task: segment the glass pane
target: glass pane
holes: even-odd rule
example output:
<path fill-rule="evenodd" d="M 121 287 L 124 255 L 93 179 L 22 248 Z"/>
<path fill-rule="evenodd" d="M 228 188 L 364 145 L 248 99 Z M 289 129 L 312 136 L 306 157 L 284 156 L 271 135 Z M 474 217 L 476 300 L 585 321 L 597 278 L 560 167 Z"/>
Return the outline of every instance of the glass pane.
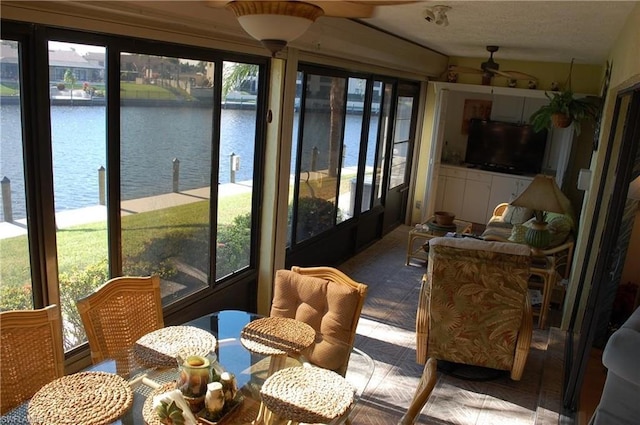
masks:
<path fill-rule="evenodd" d="M 28 225 L 26 217 L 26 204 L 22 139 L 22 117 L 20 105 L 20 47 L 18 41 L 0 40 L 1 53 L 0 58 L 1 80 L 0 85 L 0 204 L 0 310 L 33 309 L 31 272 L 28 245 Z"/>
<path fill-rule="evenodd" d="M 209 286 L 210 218 L 211 152 L 213 121 L 213 89 L 209 83 L 213 78 L 213 64 L 182 58 L 123 53 L 121 57 L 120 109 L 121 131 L 121 197 L 123 274 L 128 275 L 160 274 L 163 306 Z"/>
<path fill-rule="evenodd" d="M 391 107 L 393 88 L 392 84 L 386 83 L 384 86 L 383 100 L 382 107 L 381 123 L 379 127 L 378 142 L 378 152 L 376 166 L 376 181 L 381 183 L 384 179 L 383 173 L 385 161 L 386 150 L 390 128 L 390 121 Z M 380 205 L 383 192 L 383 188 L 382 184 L 377 184 L 377 196 L 374 201 L 374 205 Z"/>
<path fill-rule="evenodd" d="M 364 179 L 364 186 L 362 196 L 362 203 L 361 212 L 368 211 L 371 207 L 373 194 L 378 193 L 373 188 L 374 181 L 376 145 L 378 140 L 378 134 L 380 122 L 380 118 L 383 83 L 376 80 L 373 84 L 373 90 L 370 120 L 369 125 L 368 139 L 366 149 L 366 159 Z M 379 182 L 376 178 L 375 186 L 379 187 Z"/>
<path fill-rule="evenodd" d="M 290 172 L 290 178 L 288 202 L 287 242 L 287 246 L 291 246 L 292 211 L 293 209 L 292 201 L 294 197 L 295 186 L 294 182 L 297 157 L 297 153 L 301 105 L 302 99 L 302 83 L 304 75 L 298 70 L 296 80 L 296 91 L 294 103 L 294 111 L 292 137 L 292 146 Z"/>
<path fill-rule="evenodd" d="M 362 134 L 362 127 L 364 107 L 364 100 L 366 85 L 366 79 L 349 78 L 348 87 L 344 143 L 342 156 L 343 164 L 341 168 L 339 192 L 338 197 L 338 204 L 340 212 L 337 219 L 338 223 L 347 219 L 354 215 L 358 165 L 360 142 Z"/>
<path fill-rule="evenodd" d="M 394 130 L 394 142 L 393 146 L 391 170 L 389 189 L 393 188 L 405 183 L 408 155 L 410 131 L 413 103 L 413 97 L 407 97 L 399 96 L 398 101 Z"/>
<path fill-rule="evenodd" d="M 257 115 L 256 104 L 258 89 L 258 66 L 243 63 L 223 62 L 224 85 L 223 91 L 226 95 L 223 104 L 221 123 L 220 155 L 217 240 L 216 253 L 216 280 L 249 266 L 250 262 L 251 232 L 251 216 L 254 154 Z"/>
<path fill-rule="evenodd" d="M 49 42 L 49 86 L 56 222 L 57 247 L 61 304 L 65 323 L 63 334 L 65 349 L 70 349 L 87 340 L 75 306 L 75 301 L 87 295 L 108 279 L 107 229 L 104 190 L 106 159 L 106 114 L 104 69 L 105 47 L 55 42 Z"/>
<path fill-rule="evenodd" d="M 298 154 L 301 156 L 301 168 L 298 177 L 299 192 L 297 202 L 298 212 L 296 230 L 296 242 L 300 242 L 331 228 L 335 225 L 335 220 L 342 221 L 341 212 L 336 210 L 336 197 L 337 181 L 340 177 L 341 158 L 340 158 L 344 127 L 345 98 L 346 82 L 344 78 L 309 75 L 305 89 L 306 93 L 304 108 L 304 118 L 302 148 Z"/>

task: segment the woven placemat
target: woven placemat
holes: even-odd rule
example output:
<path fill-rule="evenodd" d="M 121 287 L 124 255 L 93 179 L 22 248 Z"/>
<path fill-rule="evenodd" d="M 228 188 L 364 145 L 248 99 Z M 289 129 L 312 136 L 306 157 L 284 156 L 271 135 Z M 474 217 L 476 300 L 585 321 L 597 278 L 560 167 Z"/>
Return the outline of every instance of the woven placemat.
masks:
<path fill-rule="evenodd" d="M 344 414 L 353 402 L 355 390 L 341 375 L 329 370 L 311 366 L 306 367 L 294 367 L 282 369 L 276 372 L 266 380 L 261 389 L 261 397 L 266 406 L 273 412 L 284 419 L 307 423 L 327 423 Z"/>
<path fill-rule="evenodd" d="M 133 394 L 128 382 L 118 375 L 104 372 L 82 372 L 64 376 L 44 385 L 33 397 L 29 403 L 28 410 L 28 419 L 30 424 L 50 425 L 55 424 L 77 424 L 90 425 L 109 424 L 123 415 L 131 406 L 133 402 Z"/>
<path fill-rule="evenodd" d="M 273 355 L 295 353 L 299 353 L 313 344 L 315 340 L 316 332 L 311 326 L 305 323 L 291 318 L 273 317 L 266 317 L 248 323 L 243 329 L 241 333 L 241 343 L 249 350 L 255 353 L 266 355 Z"/>
<path fill-rule="evenodd" d="M 215 336 L 204 330 L 190 326 L 169 326 L 152 332 L 139 339 L 134 345 L 133 351 L 136 359 L 146 366 L 151 367 L 176 367 L 176 356 L 185 357 L 189 355 L 196 355 L 205 357 L 216 348 L 216 340 Z"/>

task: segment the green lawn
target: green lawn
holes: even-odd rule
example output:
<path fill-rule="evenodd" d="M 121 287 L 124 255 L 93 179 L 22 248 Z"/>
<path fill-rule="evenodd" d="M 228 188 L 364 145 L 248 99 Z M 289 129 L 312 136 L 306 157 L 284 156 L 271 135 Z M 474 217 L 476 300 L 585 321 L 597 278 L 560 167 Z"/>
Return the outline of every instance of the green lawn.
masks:
<path fill-rule="evenodd" d="M 19 94 L 19 90 L 17 86 L 18 85 L 10 85 L 6 83 L 2 83 L 4 84 L 0 84 L 0 96 L 12 96 L 17 95 Z"/>
<path fill-rule="evenodd" d="M 137 253 L 156 240 L 194 233 L 207 228 L 209 209 L 209 201 L 202 201 L 144 213 L 123 216 L 122 221 L 124 251 L 129 255 Z M 98 262 L 107 257 L 107 239 L 106 222 L 75 226 L 57 231 L 57 238 L 59 269 L 60 273 L 69 272 L 74 268 L 82 269 Z M 25 283 L 25 279 L 29 274 L 27 236 L 19 236 L 0 240 L 0 274 L 2 285 L 20 285 Z M 219 210 L 219 226 L 229 225 L 235 216 L 251 211 L 251 193 L 227 196 L 221 200 Z"/>
<path fill-rule="evenodd" d="M 121 82 L 121 98 L 126 99 L 142 99 L 165 100 L 176 100 L 176 95 L 166 88 L 159 86 L 148 84 L 138 84 L 126 82 Z"/>

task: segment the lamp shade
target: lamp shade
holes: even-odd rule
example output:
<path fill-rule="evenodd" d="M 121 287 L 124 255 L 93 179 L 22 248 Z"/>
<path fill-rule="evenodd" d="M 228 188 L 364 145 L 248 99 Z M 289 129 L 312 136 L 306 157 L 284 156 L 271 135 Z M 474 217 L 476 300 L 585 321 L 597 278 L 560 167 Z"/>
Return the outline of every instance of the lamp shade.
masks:
<path fill-rule="evenodd" d="M 279 51 L 287 45 L 287 43 L 301 36 L 317 18 L 323 15 L 323 10 L 318 6 L 300 1 L 249 1 L 237 0 L 228 3 L 226 7 L 234 13 L 243 29 L 254 38 L 258 40 L 275 55 Z"/>
<path fill-rule="evenodd" d="M 518 198 L 511 202 L 511 205 L 529 208 L 535 211 L 562 213 L 567 213 L 567 206 L 571 203 L 562 192 L 555 182 L 555 179 L 551 176 L 537 175 L 530 184 Z"/>

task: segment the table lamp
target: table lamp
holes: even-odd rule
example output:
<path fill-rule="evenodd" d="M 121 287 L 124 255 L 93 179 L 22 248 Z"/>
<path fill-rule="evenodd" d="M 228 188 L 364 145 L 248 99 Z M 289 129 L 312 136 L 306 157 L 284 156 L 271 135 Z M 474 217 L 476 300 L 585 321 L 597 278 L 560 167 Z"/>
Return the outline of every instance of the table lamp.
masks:
<path fill-rule="evenodd" d="M 527 244 L 534 248 L 543 249 L 549 245 L 551 237 L 547 228 L 547 224 L 544 220 L 544 212 L 551 212 L 564 214 L 566 211 L 564 205 L 568 205 L 569 201 L 557 185 L 553 177 L 539 174 L 533 180 L 529 186 L 513 201 L 509 204 L 515 206 L 528 208 L 534 211 L 535 219 L 527 230 L 525 236 L 525 240 Z"/>

